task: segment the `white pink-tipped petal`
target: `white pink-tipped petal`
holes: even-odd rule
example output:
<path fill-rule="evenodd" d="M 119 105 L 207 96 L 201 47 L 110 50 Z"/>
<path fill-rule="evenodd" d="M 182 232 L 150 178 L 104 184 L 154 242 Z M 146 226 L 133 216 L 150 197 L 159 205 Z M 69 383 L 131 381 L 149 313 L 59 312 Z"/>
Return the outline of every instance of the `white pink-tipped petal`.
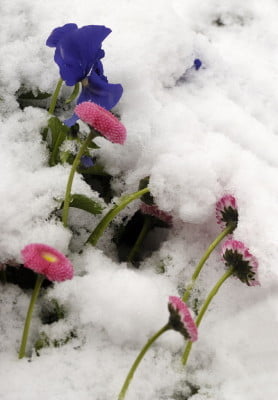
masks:
<path fill-rule="evenodd" d="M 257 274 L 258 270 L 258 262 L 255 256 L 253 256 L 243 242 L 231 239 L 229 239 L 223 244 L 222 249 L 222 256 L 224 261 L 226 265 L 230 267 L 234 267 L 234 273 L 241 281 L 249 286 L 255 286 L 260 285 Z"/>
<path fill-rule="evenodd" d="M 173 224 L 172 223 L 172 216 L 166 212 L 162 210 L 159 209 L 157 205 L 150 205 L 143 202 L 142 203 L 140 207 L 141 212 L 144 214 L 150 215 L 157 218 L 166 223 L 169 225 Z"/>
<path fill-rule="evenodd" d="M 173 329 L 178 331 L 187 339 L 193 342 L 198 339 L 198 332 L 197 327 L 192 317 L 189 309 L 185 303 L 179 297 L 175 296 L 169 296 L 168 307 L 170 314 L 169 323 Z"/>
<path fill-rule="evenodd" d="M 235 197 L 229 194 L 222 196 L 221 199 L 217 201 L 216 206 L 216 217 L 217 223 L 222 227 L 220 228 L 224 229 L 228 226 L 226 225 L 233 223 L 236 227 L 238 220 L 238 210 L 237 203 Z"/>

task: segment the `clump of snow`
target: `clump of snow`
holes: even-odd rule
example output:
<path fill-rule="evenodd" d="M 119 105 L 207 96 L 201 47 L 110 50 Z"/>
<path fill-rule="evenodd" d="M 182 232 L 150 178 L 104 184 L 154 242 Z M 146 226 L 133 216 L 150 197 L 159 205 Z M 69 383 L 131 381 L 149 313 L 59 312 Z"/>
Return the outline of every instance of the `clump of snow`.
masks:
<path fill-rule="evenodd" d="M 166 323 L 168 319 L 167 302 L 167 295 L 176 289 L 167 278 L 163 276 L 150 274 L 144 275 L 137 271 L 127 269 L 124 265 L 120 266 L 114 263 L 106 256 L 94 249 L 88 248 L 81 258 L 75 258 L 75 263 L 81 267 L 85 275 L 78 277 L 64 285 L 63 291 L 57 286 L 51 295 L 66 303 L 70 309 L 74 311 L 79 319 L 81 324 L 104 328 L 112 342 L 123 345 L 130 342 L 139 344 L 143 342 L 146 336 Z"/>

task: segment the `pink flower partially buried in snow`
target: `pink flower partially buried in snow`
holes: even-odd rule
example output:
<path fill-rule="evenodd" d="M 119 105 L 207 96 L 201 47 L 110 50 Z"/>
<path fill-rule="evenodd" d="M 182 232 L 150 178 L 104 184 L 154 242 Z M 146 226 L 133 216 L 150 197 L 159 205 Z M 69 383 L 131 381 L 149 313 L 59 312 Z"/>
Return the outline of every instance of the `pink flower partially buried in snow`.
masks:
<path fill-rule="evenodd" d="M 22 249 L 21 254 L 23 258 L 24 266 L 30 269 L 39 274 L 44 275 L 51 281 L 64 281 L 73 278 L 73 267 L 69 259 L 57 250 L 47 245 L 38 243 L 33 243 L 26 246 Z"/>
<path fill-rule="evenodd" d="M 241 281 L 249 286 L 253 286 L 260 285 L 257 275 L 258 266 L 258 262 L 255 256 L 253 256 L 243 242 L 238 241 L 229 239 L 223 244 L 222 249 L 222 256 L 226 266 L 234 268 L 234 275 L 238 277 Z"/>
<path fill-rule="evenodd" d="M 179 297 L 175 296 L 169 296 L 168 307 L 170 314 L 169 323 L 172 328 L 173 329 L 180 332 L 184 337 L 192 342 L 196 341 L 198 338 L 198 334 L 197 327 L 186 304 Z"/>
<path fill-rule="evenodd" d="M 222 227 L 220 228 L 224 229 L 230 224 L 234 224 L 235 228 L 236 228 L 238 221 L 238 209 L 236 200 L 234 196 L 227 194 L 229 195 L 224 195 L 216 204 L 216 217 L 217 223 Z"/>
<path fill-rule="evenodd" d="M 153 204 L 154 205 L 145 204 L 147 203 L 142 202 L 140 209 L 143 214 L 146 214 L 155 217 L 168 224 L 169 225 L 173 224 L 172 223 L 172 216 L 164 211 L 160 210 L 157 205 Z"/>
<path fill-rule="evenodd" d="M 113 114 L 102 107 L 92 102 L 83 102 L 75 107 L 75 112 L 79 118 L 90 125 L 103 136 L 110 141 L 114 143 L 123 144 L 126 139 L 126 129 L 124 126 Z"/>

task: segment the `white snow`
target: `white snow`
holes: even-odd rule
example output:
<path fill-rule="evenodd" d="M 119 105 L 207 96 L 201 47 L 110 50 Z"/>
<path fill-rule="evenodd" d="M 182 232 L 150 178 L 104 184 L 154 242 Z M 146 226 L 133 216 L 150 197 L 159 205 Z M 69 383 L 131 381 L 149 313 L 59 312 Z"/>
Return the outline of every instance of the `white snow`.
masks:
<path fill-rule="evenodd" d="M 167 322 L 167 296 L 180 294 L 205 249 L 219 232 L 214 215 L 214 204 L 224 193 L 233 193 L 239 205 L 239 224 L 233 236 L 245 242 L 259 262 L 260 287 L 249 288 L 232 277 L 225 283 L 214 300 L 200 328 L 198 342 L 194 344 L 187 368 L 183 369 L 180 363 L 184 340 L 177 332 L 166 333 L 151 349 L 137 370 L 126 397 L 131 400 L 185 400 L 188 395 L 190 400 L 276 400 L 278 395 L 278 159 L 278 93 L 276 89 L 278 74 L 277 29 L 278 5 L 276 1 L 202 0 L 112 1 L 78 0 L 1 0 L 0 71 L 0 227 L 0 263 L 9 260 L 20 261 L 20 250 L 28 243 L 43 242 L 67 254 L 74 264 L 76 275 L 72 281 L 58 284 L 44 292 L 36 307 L 27 348 L 31 350 L 40 332 L 44 332 L 53 340 L 66 337 L 73 330 L 77 335 L 61 347 L 50 346 L 41 350 L 38 357 L 33 349 L 31 360 L 17 360 L 17 354 L 30 293 L 10 284 L 0 286 L 0 364 L 1 400 L 109 400 L 116 399 L 130 366 L 147 339 Z M 104 25 L 113 30 L 103 44 L 106 53 L 104 68 L 110 82 L 123 84 L 124 94 L 116 108 L 129 133 L 124 147 L 98 138 L 100 159 L 114 179 L 113 184 L 117 197 L 136 190 L 140 179 L 150 174 L 150 188 L 159 207 L 173 215 L 174 225 L 160 248 L 144 261 L 137 271 L 117 261 L 109 229 L 96 248 L 89 246 L 80 254 L 69 249 L 72 238 L 71 231 L 50 215 L 64 195 L 69 166 L 48 167 L 48 149 L 40 134 L 48 118 L 47 111 L 33 107 L 20 110 L 15 93 L 21 88 L 52 92 L 59 77 L 57 67 L 53 60 L 53 50 L 44 45 L 52 29 L 72 21 L 81 26 L 89 24 Z M 223 263 L 218 249 L 207 262 L 194 293 L 201 301 L 223 272 Z M 66 308 L 66 317 L 50 325 L 43 325 L 39 317 L 40 307 L 44 298 L 55 298 Z M 70 222 L 80 228 L 92 229 L 100 217 L 91 218 L 74 210 Z M 98 197 L 80 177 L 75 175 L 73 192 Z M 136 201 L 121 214 L 131 216 L 139 206 Z M 202 60 L 202 68 L 196 72 L 192 67 L 195 57 Z M 197 394 L 190 395 L 187 382 L 200 388 Z M 157 274 L 161 262 L 166 270 L 164 274 Z"/>

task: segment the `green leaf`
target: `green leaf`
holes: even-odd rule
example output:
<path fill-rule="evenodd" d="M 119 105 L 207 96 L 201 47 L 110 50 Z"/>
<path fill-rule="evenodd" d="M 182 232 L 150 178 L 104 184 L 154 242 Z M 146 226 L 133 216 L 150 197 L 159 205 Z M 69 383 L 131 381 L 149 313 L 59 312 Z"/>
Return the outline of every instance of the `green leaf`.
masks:
<path fill-rule="evenodd" d="M 20 100 L 42 100 L 50 97 L 51 95 L 51 94 L 46 92 L 42 92 L 38 90 L 37 93 L 38 94 L 35 94 L 31 91 L 25 92 L 19 95 L 18 98 Z"/>
<path fill-rule="evenodd" d="M 48 129 L 48 127 L 44 127 L 41 131 L 41 133 L 40 131 L 43 140 L 46 141 L 47 137 Z"/>
<path fill-rule="evenodd" d="M 48 122 L 48 125 L 50 129 L 51 133 L 51 139 L 50 150 L 51 154 L 49 162 L 50 166 L 52 166 L 56 165 L 59 161 L 59 148 L 66 138 L 69 131 L 69 128 L 62 123 L 57 117 L 51 117 Z"/>
<path fill-rule="evenodd" d="M 88 148 L 93 149 L 100 149 L 100 146 L 99 146 L 93 141 L 92 140 L 88 146 Z"/>
<path fill-rule="evenodd" d="M 29 90 L 26 90 L 26 88 L 22 87 L 17 91 L 16 96 L 17 94 L 17 100 L 19 104 L 21 109 L 23 109 L 28 106 L 34 106 L 39 107 L 46 108 L 47 100 L 51 95 L 51 94 L 37 90 L 34 91 L 35 93 Z"/>
<path fill-rule="evenodd" d="M 68 160 L 71 154 L 69 151 L 63 151 L 65 152 L 60 152 L 60 160 L 62 164 L 66 163 Z"/>
<path fill-rule="evenodd" d="M 84 195 L 80 194 L 72 194 L 71 197 L 70 207 L 81 209 L 95 215 L 103 213 L 102 212 L 103 208 L 101 204 L 91 199 Z"/>
<path fill-rule="evenodd" d="M 108 173 L 104 171 L 104 167 L 100 165 L 95 165 L 93 166 L 88 168 L 80 167 L 78 168 L 78 172 L 82 174 L 100 175 L 101 176 L 109 176 L 109 174 Z"/>
<path fill-rule="evenodd" d="M 58 139 L 62 144 L 63 141 L 61 140 L 62 138 L 59 139 L 59 135 L 60 137 L 62 132 L 64 139 L 65 139 L 69 130 L 69 128 L 65 125 L 56 117 L 51 117 L 48 122 L 48 125 L 51 131 L 51 138 L 52 140 L 51 145 L 51 149 L 53 149 Z"/>

